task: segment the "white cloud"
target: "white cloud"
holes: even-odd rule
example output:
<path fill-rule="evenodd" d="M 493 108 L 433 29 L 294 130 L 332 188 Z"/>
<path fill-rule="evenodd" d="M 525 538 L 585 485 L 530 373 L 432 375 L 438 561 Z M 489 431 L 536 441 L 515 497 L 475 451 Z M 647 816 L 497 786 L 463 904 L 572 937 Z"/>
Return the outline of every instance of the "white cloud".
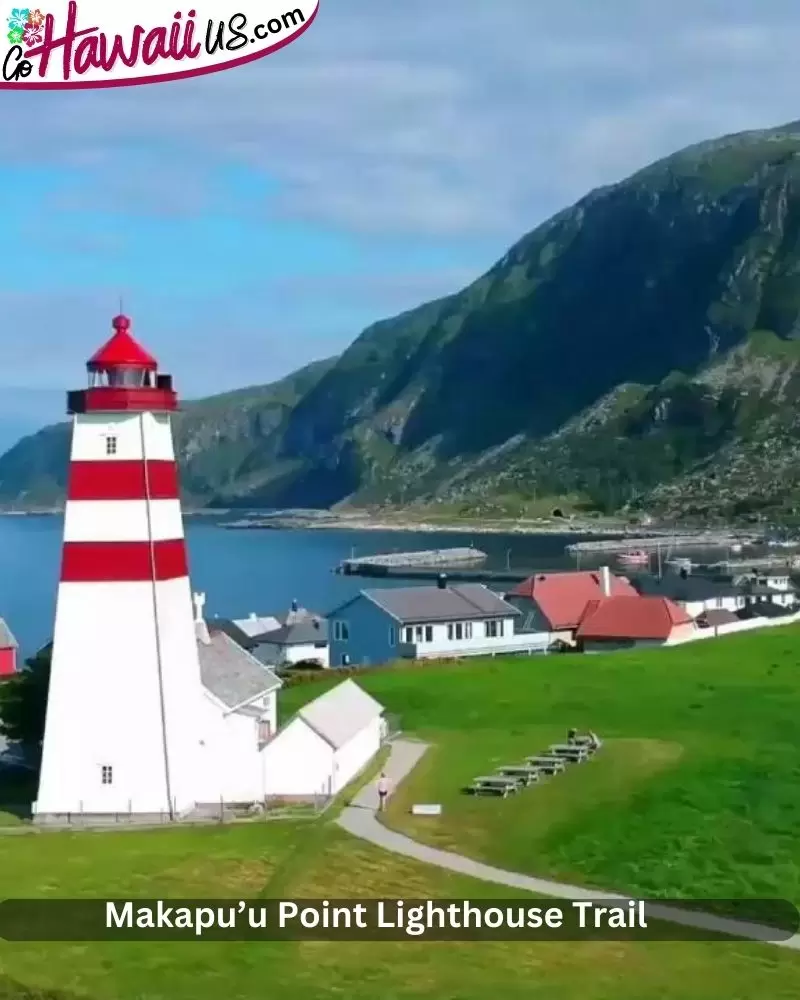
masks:
<path fill-rule="evenodd" d="M 209 167 L 234 162 L 270 173 L 281 184 L 281 196 L 269 210 L 362 232 L 440 236 L 485 235 L 509 240 L 594 185 L 609 182 L 680 145 L 723 131 L 764 126 L 796 117 L 800 9 L 786 0 L 677 0 L 668 6 L 649 0 L 618 0 L 612 5 L 573 0 L 541 5 L 529 0 L 406 0 L 401 4 L 377 4 L 372 0 L 323 0 L 317 21 L 301 39 L 262 62 L 203 79 L 121 91 L 41 94 L 2 92 L 4 127 L 0 148 L 5 163 L 61 161 L 91 172 L 96 198 L 122 205 L 131 200 L 155 213 L 172 209 L 163 176 L 177 169 L 186 181 L 176 210 L 198 203 Z"/>

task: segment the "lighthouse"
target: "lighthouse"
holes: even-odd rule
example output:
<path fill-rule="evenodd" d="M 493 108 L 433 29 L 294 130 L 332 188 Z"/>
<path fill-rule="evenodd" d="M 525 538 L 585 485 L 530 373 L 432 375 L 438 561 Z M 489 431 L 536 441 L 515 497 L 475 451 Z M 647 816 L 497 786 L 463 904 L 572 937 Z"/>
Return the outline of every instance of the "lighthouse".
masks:
<path fill-rule="evenodd" d="M 197 799 L 199 747 L 198 718 L 202 684 L 171 424 L 178 403 L 171 376 L 158 373 L 158 362 L 132 337 L 130 319 L 118 315 L 113 321 L 113 336 L 87 363 L 88 387 L 68 393 L 67 404 L 73 427 L 42 764 L 34 818 L 39 822 L 68 822 L 115 817 L 177 819 L 192 809 Z"/>

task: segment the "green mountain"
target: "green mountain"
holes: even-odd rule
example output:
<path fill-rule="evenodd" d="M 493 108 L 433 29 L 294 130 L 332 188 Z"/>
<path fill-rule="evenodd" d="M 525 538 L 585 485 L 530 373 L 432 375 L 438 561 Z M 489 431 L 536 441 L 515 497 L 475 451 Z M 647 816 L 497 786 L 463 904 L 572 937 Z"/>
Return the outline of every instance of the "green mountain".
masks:
<path fill-rule="evenodd" d="M 277 382 L 264 386 L 256 386 L 186 403 L 175 418 L 175 445 L 181 466 L 184 497 L 191 505 L 204 506 L 215 493 L 224 494 L 234 486 L 244 491 L 261 489 L 268 483 L 278 481 L 286 464 L 277 458 L 277 445 L 289 414 L 298 401 L 334 363 L 333 359 L 313 363 Z M 20 441 L 0 458 L 0 505 L 48 508 L 62 503 L 65 492 L 71 425 L 62 423 L 46 428 Z"/>
<path fill-rule="evenodd" d="M 188 491 L 196 500 L 216 505 L 322 507 L 345 501 L 357 504 L 435 502 L 482 510 L 498 502 L 523 504 L 537 497 L 569 495 L 600 509 L 643 508 L 657 512 L 746 516 L 757 510 L 790 516 L 800 479 L 798 403 L 800 388 L 800 122 L 775 129 L 729 136 L 685 149 L 613 186 L 597 190 L 522 238 L 493 268 L 465 290 L 370 327 L 338 358 L 293 390 L 277 421 L 258 424 L 262 404 L 257 402 L 235 442 L 218 437 L 211 402 L 201 402 L 203 435 L 178 436 Z M 53 475 L 57 431 L 49 430 L 24 441 L 0 460 L 0 500 L 18 500 L 35 492 Z M 223 403 L 219 423 L 231 419 Z"/>

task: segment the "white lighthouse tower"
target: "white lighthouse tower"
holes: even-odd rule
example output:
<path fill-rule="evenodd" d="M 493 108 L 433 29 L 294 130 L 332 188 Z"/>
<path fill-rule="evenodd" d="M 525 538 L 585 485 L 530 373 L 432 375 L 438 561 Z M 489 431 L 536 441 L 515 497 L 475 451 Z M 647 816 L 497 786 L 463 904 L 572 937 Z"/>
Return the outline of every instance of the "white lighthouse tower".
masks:
<path fill-rule="evenodd" d="M 178 406 L 170 375 L 157 374 L 158 362 L 131 337 L 129 318 L 120 315 L 113 320 L 114 336 L 88 361 L 89 388 L 68 393 L 68 411 L 74 419 L 43 756 L 35 819 L 43 823 L 128 815 L 133 819 L 175 818 L 193 807 L 197 798 L 200 670 L 170 417 Z"/>

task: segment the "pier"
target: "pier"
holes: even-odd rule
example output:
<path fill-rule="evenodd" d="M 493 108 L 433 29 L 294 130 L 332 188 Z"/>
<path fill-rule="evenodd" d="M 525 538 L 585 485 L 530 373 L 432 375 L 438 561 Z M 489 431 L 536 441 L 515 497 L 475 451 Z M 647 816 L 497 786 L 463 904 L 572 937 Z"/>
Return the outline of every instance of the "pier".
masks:
<path fill-rule="evenodd" d="M 337 572 L 347 575 L 376 576 L 399 575 L 398 570 L 427 570 L 429 575 L 434 576 L 445 569 L 481 566 L 486 561 L 487 553 L 474 548 L 451 548 L 433 550 L 380 554 L 345 559 L 338 565 Z"/>
<path fill-rule="evenodd" d="M 640 537 L 624 537 L 615 539 L 584 541 L 573 543 L 565 547 L 565 551 L 570 555 L 587 554 L 614 554 L 634 550 L 653 552 L 667 548 L 674 550 L 705 549 L 734 549 L 755 544 L 757 539 L 753 536 L 730 535 L 708 532 L 708 533 L 674 535 L 663 535 Z"/>
<path fill-rule="evenodd" d="M 456 583 L 515 584 L 522 582 L 535 574 L 535 570 L 510 570 L 454 569 L 450 570 L 426 568 L 422 569 L 414 569 L 400 566 L 392 567 L 367 564 L 354 567 L 346 575 L 376 578 L 428 582 L 438 581 L 441 576 L 446 576 L 448 583 Z"/>

